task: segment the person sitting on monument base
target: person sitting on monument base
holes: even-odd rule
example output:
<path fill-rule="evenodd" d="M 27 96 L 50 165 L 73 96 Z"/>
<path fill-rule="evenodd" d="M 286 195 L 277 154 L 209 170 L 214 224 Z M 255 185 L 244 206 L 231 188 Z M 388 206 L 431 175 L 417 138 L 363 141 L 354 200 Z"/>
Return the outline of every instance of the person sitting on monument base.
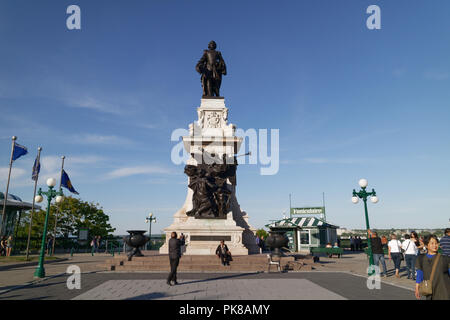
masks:
<path fill-rule="evenodd" d="M 231 253 L 226 245 L 225 246 L 224 240 L 221 240 L 219 245 L 216 250 L 216 255 L 220 258 L 223 265 L 230 265 L 229 262 L 232 261 Z"/>

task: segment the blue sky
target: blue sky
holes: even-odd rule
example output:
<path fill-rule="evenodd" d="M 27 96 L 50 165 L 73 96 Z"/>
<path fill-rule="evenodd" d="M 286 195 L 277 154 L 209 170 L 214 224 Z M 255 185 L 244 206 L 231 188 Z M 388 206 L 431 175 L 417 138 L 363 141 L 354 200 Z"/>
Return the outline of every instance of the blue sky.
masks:
<path fill-rule="evenodd" d="M 10 192 L 31 202 L 33 189 L 31 170 L 38 145 L 43 147 L 41 185 L 48 176 L 59 177 L 60 155 L 66 155 L 65 168 L 83 200 L 98 202 L 110 216 L 112 224 L 120 235 L 129 229 L 148 228 L 143 219 L 151 211 L 158 219 L 152 230 L 157 233 L 171 223 L 173 214 L 183 205 L 187 190 L 183 166 L 171 163 L 170 152 L 176 143 L 169 140 L 173 129 L 186 128 L 195 119 L 201 96 L 200 81 L 194 67 L 210 40 L 216 40 L 227 64 L 229 74 L 224 78 L 221 92 L 229 109 L 229 121 L 244 129 L 280 129 L 280 170 L 275 176 L 261 176 L 259 165 L 241 165 L 238 169 L 237 197 L 241 206 L 249 215 L 251 225 L 258 228 L 288 212 L 290 192 L 293 206 L 321 206 L 324 191 L 328 219 L 339 227 L 364 228 L 363 206 L 351 204 L 351 193 L 360 178 L 366 178 L 379 195 L 380 203 L 368 207 L 373 228 L 407 227 L 448 228 L 450 197 L 449 149 L 450 91 L 450 29 L 447 22 L 450 5 L 446 0 L 424 1 L 373 1 L 357 0 L 335 1 L 202 1 L 169 0 L 131 1 L 24 1 L 0 0 L 0 109 L 0 188 L 5 189 L 12 134 L 19 137 L 18 142 L 28 147 L 30 153 L 15 162 Z M 368 30 L 366 8 L 373 3 L 381 7 L 382 30 Z M 71 3 L 81 7 L 81 30 L 68 30 L 66 9 Z"/>

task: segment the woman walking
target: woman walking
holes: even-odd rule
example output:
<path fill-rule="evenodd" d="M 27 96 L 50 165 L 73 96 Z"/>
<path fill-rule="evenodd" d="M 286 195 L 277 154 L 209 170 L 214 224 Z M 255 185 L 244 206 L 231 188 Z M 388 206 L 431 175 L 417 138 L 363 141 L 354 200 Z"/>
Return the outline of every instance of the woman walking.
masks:
<path fill-rule="evenodd" d="M 415 272 L 415 266 L 417 254 L 417 248 L 415 243 L 411 238 L 409 234 L 405 234 L 405 240 L 402 244 L 402 248 L 405 252 L 405 259 L 407 270 L 407 279 L 411 279 L 415 280 L 416 279 Z"/>
<path fill-rule="evenodd" d="M 420 255 L 416 264 L 417 273 L 415 293 L 416 298 L 420 299 L 421 296 L 425 296 L 427 300 L 450 300 L 450 271 L 449 267 L 450 259 L 449 257 L 438 253 L 439 241 L 435 235 L 430 235 L 424 238 L 424 243 L 427 248 L 427 254 Z M 420 285 L 426 281 L 430 282 L 431 279 L 431 294 L 429 291 L 427 295 L 423 292 Z"/>
<path fill-rule="evenodd" d="M 10 257 L 9 256 L 11 255 L 12 247 L 13 239 L 12 241 L 12 236 L 9 236 L 6 242 L 6 256 Z"/>
<path fill-rule="evenodd" d="M 388 241 L 386 237 L 386 236 L 383 235 L 381 238 L 381 243 L 384 251 L 385 248 L 387 251 L 388 247 Z"/>
<path fill-rule="evenodd" d="M 6 256 L 7 248 L 7 243 L 6 236 L 3 236 L 0 241 L 0 255 L 2 256 Z"/>
<path fill-rule="evenodd" d="M 402 244 L 397 239 L 395 234 L 391 234 L 391 239 L 388 244 L 388 250 L 389 260 L 393 260 L 395 268 L 395 277 L 400 278 L 399 271 L 400 271 L 402 254 L 401 250 Z"/>

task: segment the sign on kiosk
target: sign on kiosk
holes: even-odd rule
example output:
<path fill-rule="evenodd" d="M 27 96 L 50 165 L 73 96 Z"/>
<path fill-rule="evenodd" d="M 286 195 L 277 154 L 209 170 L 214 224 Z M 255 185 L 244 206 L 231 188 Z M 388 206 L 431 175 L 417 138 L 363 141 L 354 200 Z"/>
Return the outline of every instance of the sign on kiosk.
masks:
<path fill-rule="evenodd" d="M 324 214 L 325 212 L 324 207 L 309 207 L 305 208 L 291 208 L 291 215 L 297 215 L 314 214 Z"/>

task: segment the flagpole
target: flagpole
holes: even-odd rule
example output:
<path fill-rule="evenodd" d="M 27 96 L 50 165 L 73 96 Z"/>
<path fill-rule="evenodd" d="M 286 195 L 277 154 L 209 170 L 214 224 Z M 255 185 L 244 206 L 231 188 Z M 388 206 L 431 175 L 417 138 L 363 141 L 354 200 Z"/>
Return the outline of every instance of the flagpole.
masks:
<path fill-rule="evenodd" d="M 29 255 L 29 248 L 31 236 L 32 225 L 33 217 L 35 206 L 35 201 L 37 185 L 38 180 L 39 176 L 39 172 L 38 170 L 34 186 L 34 192 L 32 205 L 32 209 L 30 219 L 29 229 L 28 236 L 26 254 L 26 261 L 28 261 Z M 43 147 L 39 147 L 38 150 L 37 160 L 37 164 L 40 164 L 40 155 L 42 148 Z"/>
<path fill-rule="evenodd" d="M 56 230 L 57 226 L 58 214 L 59 213 L 61 204 L 58 204 L 56 210 L 55 221 L 54 230 L 54 234 L 53 232 L 54 237 L 52 245 L 52 250 L 51 254 L 53 257 L 54 251 L 56 240 Z M 59 189 L 61 190 L 62 175 L 63 173 L 64 164 L 65 156 L 63 156 L 61 157 L 62 161 L 60 178 L 60 182 Z"/>
<path fill-rule="evenodd" d="M 6 192 L 4 195 L 4 199 L 2 213 L 1 235 L 4 236 L 6 232 L 5 228 L 6 214 L 6 208 L 7 200 L 9 189 L 10 180 L 12 165 L 13 161 L 13 157 L 15 141 L 18 137 L 14 136 L 12 138 L 12 145 L 10 161 L 8 178 L 7 183 Z"/>

